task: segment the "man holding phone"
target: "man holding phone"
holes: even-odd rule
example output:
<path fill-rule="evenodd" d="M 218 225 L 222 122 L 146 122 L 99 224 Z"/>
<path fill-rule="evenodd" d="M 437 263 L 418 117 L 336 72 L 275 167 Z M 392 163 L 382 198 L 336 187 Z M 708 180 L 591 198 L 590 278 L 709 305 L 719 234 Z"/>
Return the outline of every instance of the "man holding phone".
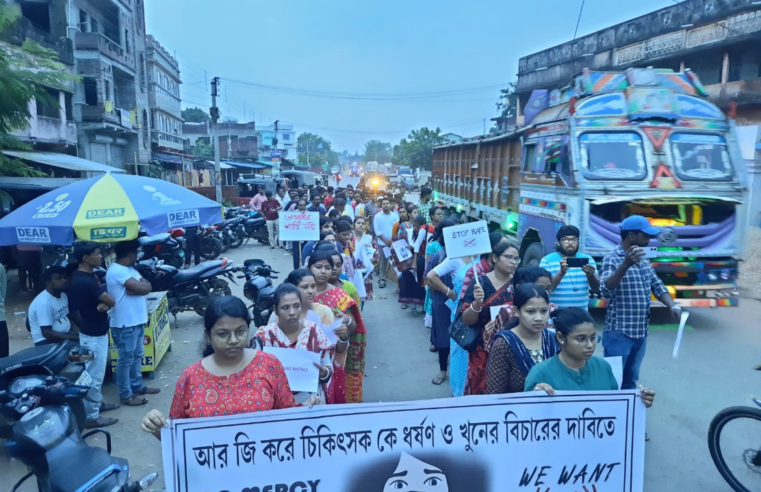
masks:
<path fill-rule="evenodd" d="M 589 292 L 590 288 L 595 291 L 599 290 L 599 279 L 594 259 L 588 255 L 578 252 L 580 231 L 576 226 L 564 225 L 558 231 L 556 235 L 557 242 L 556 251 L 544 257 L 541 261 L 539 266 L 551 272 L 552 276 L 552 302 L 560 308 L 577 307 L 588 310 Z"/>
<path fill-rule="evenodd" d="M 647 258 L 645 249 L 649 247 L 650 241 L 658 235 L 660 230 L 652 226 L 644 216 L 633 215 L 624 220 L 621 225 L 621 244 L 603 259 L 600 287 L 603 296 L 609 300 L 602 341 L 606 357 L 622 356 L 623 374 L 621 389 L 636 389 L 640 367 L 645 354 L 650 317 L 650 305 L 651 293 L 670 309 L 673 316 L 680 318 L 681 308 L 675 304 L 668 291 Z"/>

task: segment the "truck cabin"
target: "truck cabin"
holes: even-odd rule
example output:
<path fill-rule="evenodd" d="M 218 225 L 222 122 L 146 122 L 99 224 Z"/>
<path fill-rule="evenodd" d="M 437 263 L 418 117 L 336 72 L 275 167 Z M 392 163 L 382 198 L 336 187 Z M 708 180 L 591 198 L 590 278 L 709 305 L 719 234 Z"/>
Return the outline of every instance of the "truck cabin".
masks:
<path fill-rule="evenodd" d="M 679 73 L 649 68 L 614 72 L 592 72 L 586 69 L 567 86 L 550 91 L 534 91 L 526 105 L 521 169 L 523 194 L 542 191 L 555 194 L 560 220 L 582 223 L 582 251 L 600 257 L 620 242 L 619 227 L 623 219 L 633 214 L 643 215 L 663 232 L 650 243 L 657 248 L 664 275 L 668 261 L 698 260 L 708 257 L 726 263 L 723 273 L 712 272 L 708 277 L 696 267 L 694 272 L 674 271 L 666 285 L 691 284 L 720 279 L 733 280 L 745 219 L 743 202 L 746 183 L 742 161 L 734 136 L 733 121 L 706 99 L 707 95 L 697 76 L 688 70 Z"/>
<path fill-rule="evenodd" d="M 257 194 L 259 189 L 263 188 L 265 192 L 270 191 L 274 194 L 276 193 L 277 185 L 274 179 L 250 178 L 251 179 L 242 178 L 237 181 L 236 184 L 238 188 L 239 201 L 238 205 L 247 205 L 253 197 Z"/>

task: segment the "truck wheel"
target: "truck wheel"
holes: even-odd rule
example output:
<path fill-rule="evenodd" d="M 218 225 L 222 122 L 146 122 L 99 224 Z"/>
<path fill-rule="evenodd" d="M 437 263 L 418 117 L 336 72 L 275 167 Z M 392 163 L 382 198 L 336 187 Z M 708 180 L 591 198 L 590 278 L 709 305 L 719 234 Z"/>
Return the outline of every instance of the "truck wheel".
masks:
<path fill-rule="evenodd" d="M 544 248 L 540 242 L 534 242 L 528 247 L 524 253 L 523 258 L 521 262 L 521 266 L 525 267 L 532 266 L 539 266 L 540 263 L 545 254 Z"/>

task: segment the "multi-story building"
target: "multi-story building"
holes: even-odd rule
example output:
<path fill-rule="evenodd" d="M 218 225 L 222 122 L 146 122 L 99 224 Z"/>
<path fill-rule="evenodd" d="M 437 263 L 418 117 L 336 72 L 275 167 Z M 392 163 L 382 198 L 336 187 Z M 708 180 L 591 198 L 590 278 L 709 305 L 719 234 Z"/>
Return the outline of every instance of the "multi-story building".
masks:
<path fill-rule="evenodd" d="M 265 156 L 269 156 L 271 150 L 281 150 L 281 157 L 293 160 L 297 160 L 298 153 L 297 148 L 296 133 L 292 124 L 278 123 L 276 132 L 275 124 L 271 124 L 260 128 L 259 133 L 261 137 L 260 148 Z M 277 146 L 273 146 L 273 137 L 277 137 Z"/>
<path fill-rule="evenodd" d="M 182 129 L 183 123 L 181 112 L 180 86 L 181 82 L 179 65 L 176 59 L 152 36 L 148 34 L 146 44 L 146 56 L 149 93 L 149 103 L 151 110 L 150 124 L 151 130 L 151 142 L 153 150 L 172 151 L 183 151 L 184 146 Z"/>
<path fill-rule="evenodd" d="M 20 52 L 20 47 L 26 39 L 35 41 L 45 48 L 53 49 L 66 70 L 74 71 L 73 45 L 67 36 L 65 1 L 52 1 L 50 2 L 17 2 L 21 10 L 21 17 L 3 33 L 0 43 L 0 49 L 7 53 Z M 77 139 L 76 128 L 72 106 L 75 85 L 72 83 L 63 89 L 51 86 L 46 88 L 57 105 L 31 99 L 28 103 L 28 110 L 31 117 L 26 128 L 10 132 L 35 150 L 59 152 L 75 155 Z"/>
<path fill-rule="evenodd" d="M 220 156 L 223 160 L 239 160 L 255 162 L 258 158 L 259 140 L 254 121 L 242 123 L 232 122 L 219 122 L 218 127 L 218 133 Z M 198 141 L 202 141 L 205 145 L 212 145 L 212 139 L 210 123 L 184 123 L 182 128 L 187 153 L 193 153 L 193 149 Z"/>
<path fill-rule="evenodd" d="M 69 0 L 66 4 L 69 32 L 74 41 L 74 56 L 77 74 L 83 77 L 74 98 L 74 112 L 78 127 L 79 157 L 140 173 L 141 167 L 151 160 L 151 144 L 146 57 L 146 38 L 143 0 Z"/>

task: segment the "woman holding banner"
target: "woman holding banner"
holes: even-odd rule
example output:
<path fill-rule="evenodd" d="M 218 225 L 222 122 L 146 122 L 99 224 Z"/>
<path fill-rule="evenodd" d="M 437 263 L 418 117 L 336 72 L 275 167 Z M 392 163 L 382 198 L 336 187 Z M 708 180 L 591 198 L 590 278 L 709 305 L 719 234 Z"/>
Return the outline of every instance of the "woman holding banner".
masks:
<path fill-rule="evenodd" d="M 240 414 L 275 409 L 289 408 L 296 405 L 281 363 L 272 355 L 257 350 L 246 348 L 249 341 L 250 314 L 242 300 L 232 296 L 216 297 L 207 308 L 204 316 L 205 344 L 202 360 L 186 368 L 177 381 L 169 415 L 170 419 L 178 419 Z M 166 418 L 159 410 L 153 409 L 143 418 L 141 426 L 144 431 L 152 433 L 159 439 L 161 428 L 167 425 Z M 319 397 L 310 397 L 306 404 L 310 406 L 319 402 Z M 197 392 L 196 388 L 206 388 Z"/>
<path fill-rule="evenodd" d="M 319 396 L 323 402 L 333 403 L 333 394 L 334 356 L 345 353 L 349 344 L 349 329 L 344 325 L 334 331 L 337 338 L 335 347 L 319 324 L 304 317 L 308 306 L 302 302 L 302 293 L 296 286 L 289 283 L 283 283 L 275 289 L 274 300 L 275 311 L 277 315 L 276 321 L 260 328 L 253 339 L 263 347 L 276 347 L 310 351 L 320 355 L 320 364 L 315 364 L 320 370 L 319 379 L 320 387 Z M 313 395 L 306 392 L 295 392 L 294 397 L 296 403 L 301 404 L 308 400 Z M 311 301 L 307 296 L 307 301 L 311 306 Z"/>
<path fill-rule="evenodd" d="M 513 318 L 503 331 L 498 332 L 490 346 L 488 356 L 486 390 L 486 394 L 502 394 L 523 392 L 525 381 L 532 367 L 539 363 L 552 357 L 558 352 L 554 331 L 547 329 L 550 312 L 549 295 L 544 287 L 531 283 L 524 283 L 515 288 L 513 306 L 517 316 Z"/>
<path fill-rule="evenodd" d="M 572 307 L 558 310 L 552 314 L 556 331 L 556 339 L 562 349 L 556 355 L 534 366 L 529 372 L 524 385 L 523 391 L 543 391 L 552 396 L 556 390 L 575 391 L 595 391 L 618 390 L 619 387 L 610 365 L 602 358 L 593 355 L 596 347 L 597 335 L 592 317 L 585 308 Z M 647 408 L 651 407 L 654 401 L 655 391 L 640 386 L 640 397 Z M 649 440 L 646 433 L 645 439 Z"/>
<path fill-rule="evenodd" d="M 333 312 L 342 314 L 350 319 L 347 327 L 350 333 L 350 346 L 347 354 L 346 369 L 346 390 L 345 395 L 334 395 L 338 398 L 343 397 L 343 401 L 336 401 L 336 403 L 362 403 L 363 382 L 365 365 L 366 331 L 361 315 L 359 306 L 348 294 L 328 282 L 333 273 L 334 262 L 332 253 L 325 251 L 317 251 L 310 256 L 309 263 L 309 269 L 315 277 L 317 294 L 313 302 L 329 307 Z"/>
<path fill-rule="evenodd" d="M 467 325 L 484 331 L 491 318 L 490 308 L 512 303 L 513 299 L 513 288 L 510 282 L 517 266 L 520 262 L 518 246 L 508 241 L 500 241 L 493 249 L 491 258 L 494 268 L 490 273 L 480 276 L 469 288 L 464 298 L 461 310 L 463 322 Z M 486 374 L 487 354 L 486 347 L 490 340 L 486 340 L 478 336 L 479 345 L 469 353 L 468 373 L 464 395 L 473 395 L 484 394 L 486 390 Z"/>

